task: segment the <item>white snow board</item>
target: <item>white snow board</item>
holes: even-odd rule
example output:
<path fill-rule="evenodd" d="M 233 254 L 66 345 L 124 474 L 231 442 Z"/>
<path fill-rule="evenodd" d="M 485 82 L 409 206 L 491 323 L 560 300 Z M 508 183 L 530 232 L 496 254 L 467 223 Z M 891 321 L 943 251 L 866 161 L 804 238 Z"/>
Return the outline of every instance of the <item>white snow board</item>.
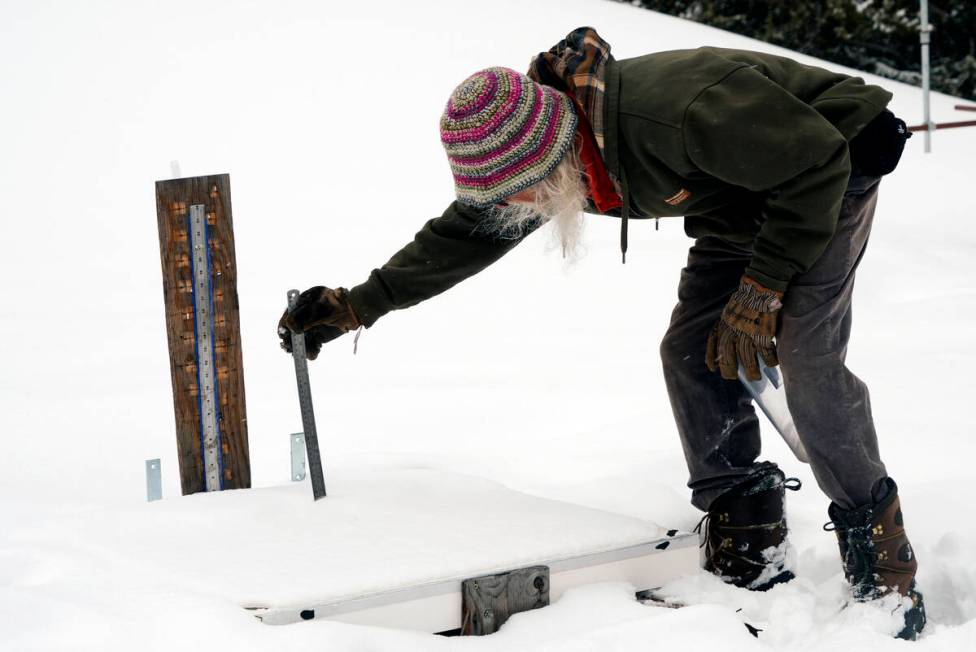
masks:
<path fill-rule="evenodd" d="M 470 575 L 391 590 L 327 600 L 298 607 L 276 606 L 248 606 L 263 623 L 274 625 L 284 625 L 313 619 L 328 619 L 357 624 L 419 630 L 436 633 L 456 630 L 461 627 L 462 601 L 462 580 L 489 573 L 475 572 Z M 550 569 L 550 600 L 555 601 L 568 589 L 590 583 L 612 581 L 626 581 L 637 587 L 656 587 L 683 575 L 695 572 L 698 565 L 698 537 L 692 534 L 675 532 L 675 534 L 642 544 L 556 560 L 542 560 L 529 566 L 544 565 Z M 489 572 L 500 572 L 506 569 L 495 569 Z"/>
<path fill-rule="evenodd" d="M 625 581 L 639 590 L 652 589 L 678 577 L 696 572 L 699 564 L 698 537 L 640 519 L 522 493 L 484 479 L 428 469 L 387 469 L 369 476 L 339 472 L 329 498 L 303 507 L 304 533 L 286 536 L 289 541 L 297 537 L 310 546 L 296 558 L 286 553 L 261 555 L 262 563 L 279 567 L 272 575 L 282 578 L 279 587 L 263 582 L 268 597 L 257 597 L 257 589 L 247 592 L 258 598 L 240 602 L 266 624 L 280 625 L 322 619 L 431 632 L 452 631 L 462 626 L 462 580 L 537 565 L 550 567 L 549 601 L 554 602 L 568 589 L 593 582 Z"/>

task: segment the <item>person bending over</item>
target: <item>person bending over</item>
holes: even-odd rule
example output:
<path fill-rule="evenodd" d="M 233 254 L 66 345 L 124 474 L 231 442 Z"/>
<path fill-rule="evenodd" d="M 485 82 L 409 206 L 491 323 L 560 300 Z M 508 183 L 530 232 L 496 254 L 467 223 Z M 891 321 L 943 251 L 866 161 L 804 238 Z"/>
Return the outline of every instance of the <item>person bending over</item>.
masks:
<path fill-rule="evenodd" d="M 906 624 L 898 636 L 913 639 L 926 623 L 922 596 L 915 586 L 916 561 L 904 529 L 897 488 L 881 459 L 866 385 L 845 366 L 855 273 L 868 241 L 881 177 L 894 169 L 909 135 L 903 122 L 886 110 L 892 94 L 863 80 L 765 53 L 709 47 L 656 53 L 617 61 L 594 29 L 583 27 L 532 61 L 527 75 L 500 66 L 473 73 L 452 92 L 440 120 L 441 137 L 455 181 L 456 199 L 363 283 L 349 289 L 318 286 L 303 292 L 293 312 L 284 314 L 278 326 L 284 349 L 290 350 L 290 329 L 305 334 L 308 357 L 314 359 L 325 342 L 437 295 L 494 263 L 542 224 L 551 221 L 566 253 L 578 246 L 583 211 L 621 219 L 621 255 L 626 256 L 628 219 L 683 216 L 686 233 L 694 239 L 678 287 L 678 301 L 660 348 L 666 385 L 690 475 L 691 502 L 704 512 L 705 568 L 730 584 L 761 591 L 791 579 L 784 508 L 785 490 L 799 487 L 772 462 L 760 461 L 759 423 L 746 390 L 736 377 L 740 364 L 750 379 L 759 379 L 760 363 L 781 368 L 788 405 L 817 483 L 830 500 L 828 511 L 854 601 L 872 601 L 895 592 L 901 595 Z"/>

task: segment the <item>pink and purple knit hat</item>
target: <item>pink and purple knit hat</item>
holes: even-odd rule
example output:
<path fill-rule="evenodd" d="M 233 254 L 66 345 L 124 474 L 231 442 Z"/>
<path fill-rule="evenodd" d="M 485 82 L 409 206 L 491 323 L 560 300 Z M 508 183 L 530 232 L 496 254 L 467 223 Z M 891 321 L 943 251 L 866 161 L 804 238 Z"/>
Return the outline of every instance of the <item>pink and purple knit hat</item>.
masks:
<path fill-rule="evenodd" d="M 561 160 L 574 139 L 578 119 L 569 96 L 555 89 L 538 84 L 524 75 L 505 67 L 493 67 L 478 72 L 468 78 L 453 91 L 440 121 L 441 138 L 454 176 L 457 200 L 483 209 L 525 189 L 547 177 Z"/>

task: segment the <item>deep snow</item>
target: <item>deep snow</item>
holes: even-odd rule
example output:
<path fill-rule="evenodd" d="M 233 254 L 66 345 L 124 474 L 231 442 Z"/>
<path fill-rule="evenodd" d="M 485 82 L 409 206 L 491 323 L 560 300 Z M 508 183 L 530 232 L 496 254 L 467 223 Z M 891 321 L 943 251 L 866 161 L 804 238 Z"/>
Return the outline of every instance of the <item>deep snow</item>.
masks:
<path fill-rule="evenodd" d="M 548 609 L 519 615 L 488 640 L 455 640 L 323 622 L 276 628 L 262 626 L 211 587 L 159 562 L 172 552 L 167 532 L 159 532 L 158 549 L 126 545 L 130 528 L 147 522 L 153 509 L 185 511 L 188 524 L 210 514 L 179 498 L 153 191 L 175 158 L 186 175 L 230 172 L 232 180 L 253 479 L 256 488 L 288 484 L 288 433 L 300 429 L 291 361 L 278 350 L 274 329 L 289 287 L 357 284 L 451 201 L 450 175 L 437 138 L 437 118 L 450 89 L 472 71 L 494 64 L 523 69 L 533 53 L 546 49 L 577 25 L 594 24 L 620 58 L 656 50 L 711 45 L 784 51 L 710 28 L 619 4 L 588 0 L 480 3 L 236 3 L 165 2 L 4 3 L 0 8 L 0 241 L 5 245 L 0 264 L 0 428 L 6 445 L 0 463 L 0 650 L 330 649 L 629 649 L 639 646 L 721 646 L 725 649 L 832 650 L 855 643 L 867 649 L 901 649 L 883 633 L 887 624 L 861 609 L 840 610 L 843 584 L 833 536 L 821 531 L 827 504 L 808 471 L 769 430 L 763 454 L 805 481 L 805 490 L 788 497 L 800 578 L 765 595 L 745 594 L 702 574 L 667 587 L 703 604 L 675 611 L 640 606 L 626 585 L 596 585 L 572 592 Z M 382 488 L 401 470 L 417 467 L 483 477 L 518 491 L 690 529 L 700 516 L 687 503 L 685 471 L 656 356 L 688 245 L 679 220 L 633 224 L 627 266 L 619 265 L 616 220 L 594 217 L 587 221 L 589 255 L 569 270 L 537 233 L 492 268 L 428 303 L 383 319 L 362 337 L 355 357 L 350 337 L 334 343 L 310 368 L 328 472 L 362 469 Z M 884 458 L 899 483 L 910 536 L 918 554 L 930 625 L 917 650 L 960 650 L 976 648 L 976 528 L 968 502 L 974 429 L 966 414 L 972 399 L 976 299 L 972 129 L 937 133 L 929 156 L 914 137 L 899 170 L 884 182 L 871 245 L 859 274 L 849 364 L 869 385 Z M 261 500 L 232 497 L 233 510 L 253 510 L 251 538 L 280 535 Z M 896 93 L 893 109 L 913 124 L 921 121 L 919 90 L 871 77 Z M 143 459 L 162 457 L 165 502 L 144 504 Z M 243 543 L 227 550 L 227 567 L 261 564 Z M 951 98 L 935 95 L 936 120 L 962 119 Z M 765 628 L 758 642 L 744 631 L 743 617 Z"/>

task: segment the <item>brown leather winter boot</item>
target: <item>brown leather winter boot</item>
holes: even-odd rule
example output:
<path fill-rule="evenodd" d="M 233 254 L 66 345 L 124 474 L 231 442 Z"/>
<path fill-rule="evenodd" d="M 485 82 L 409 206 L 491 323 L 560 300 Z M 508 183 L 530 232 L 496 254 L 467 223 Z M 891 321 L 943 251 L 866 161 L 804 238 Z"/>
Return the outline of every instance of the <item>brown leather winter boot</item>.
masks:
<path fill-rule="evenodd" d="M 777 584 L 790 581 L 794 576 L 789 563 L 785 508 L 785 489 L 798 490 L 801 483 L 795 478 L 787 479 L 775 463 L 764 462 L 757 465 L 743 482 L 730 489 L 713 501 L 698 530 L 705 524 L 702 545 L 705 551 L 704 568 L 729 584 L 757 591 L 765 591 Z"/>
<path fill-rule="evenodd" d="M 880 500 L 853 510 L 843 510 L 833 502 L 827 510 L 831 521 L 824 529 L 833 529 L 837 537 L 845 575 L 852 588 L 852 595 L 855 601 L 865 602 L 877 599 L 896 591 L 901 595 L 911 598 L 912 604 L 905 612 L 905 627 L 898 633 L 897 638 L 914 640 L 924 627 L 926 619 L 922 594 L 914 588 L 917 563 L 913 550 L 904 529 L 901 509 L 894 480 L 886 477 L 886 493 Z"/>

